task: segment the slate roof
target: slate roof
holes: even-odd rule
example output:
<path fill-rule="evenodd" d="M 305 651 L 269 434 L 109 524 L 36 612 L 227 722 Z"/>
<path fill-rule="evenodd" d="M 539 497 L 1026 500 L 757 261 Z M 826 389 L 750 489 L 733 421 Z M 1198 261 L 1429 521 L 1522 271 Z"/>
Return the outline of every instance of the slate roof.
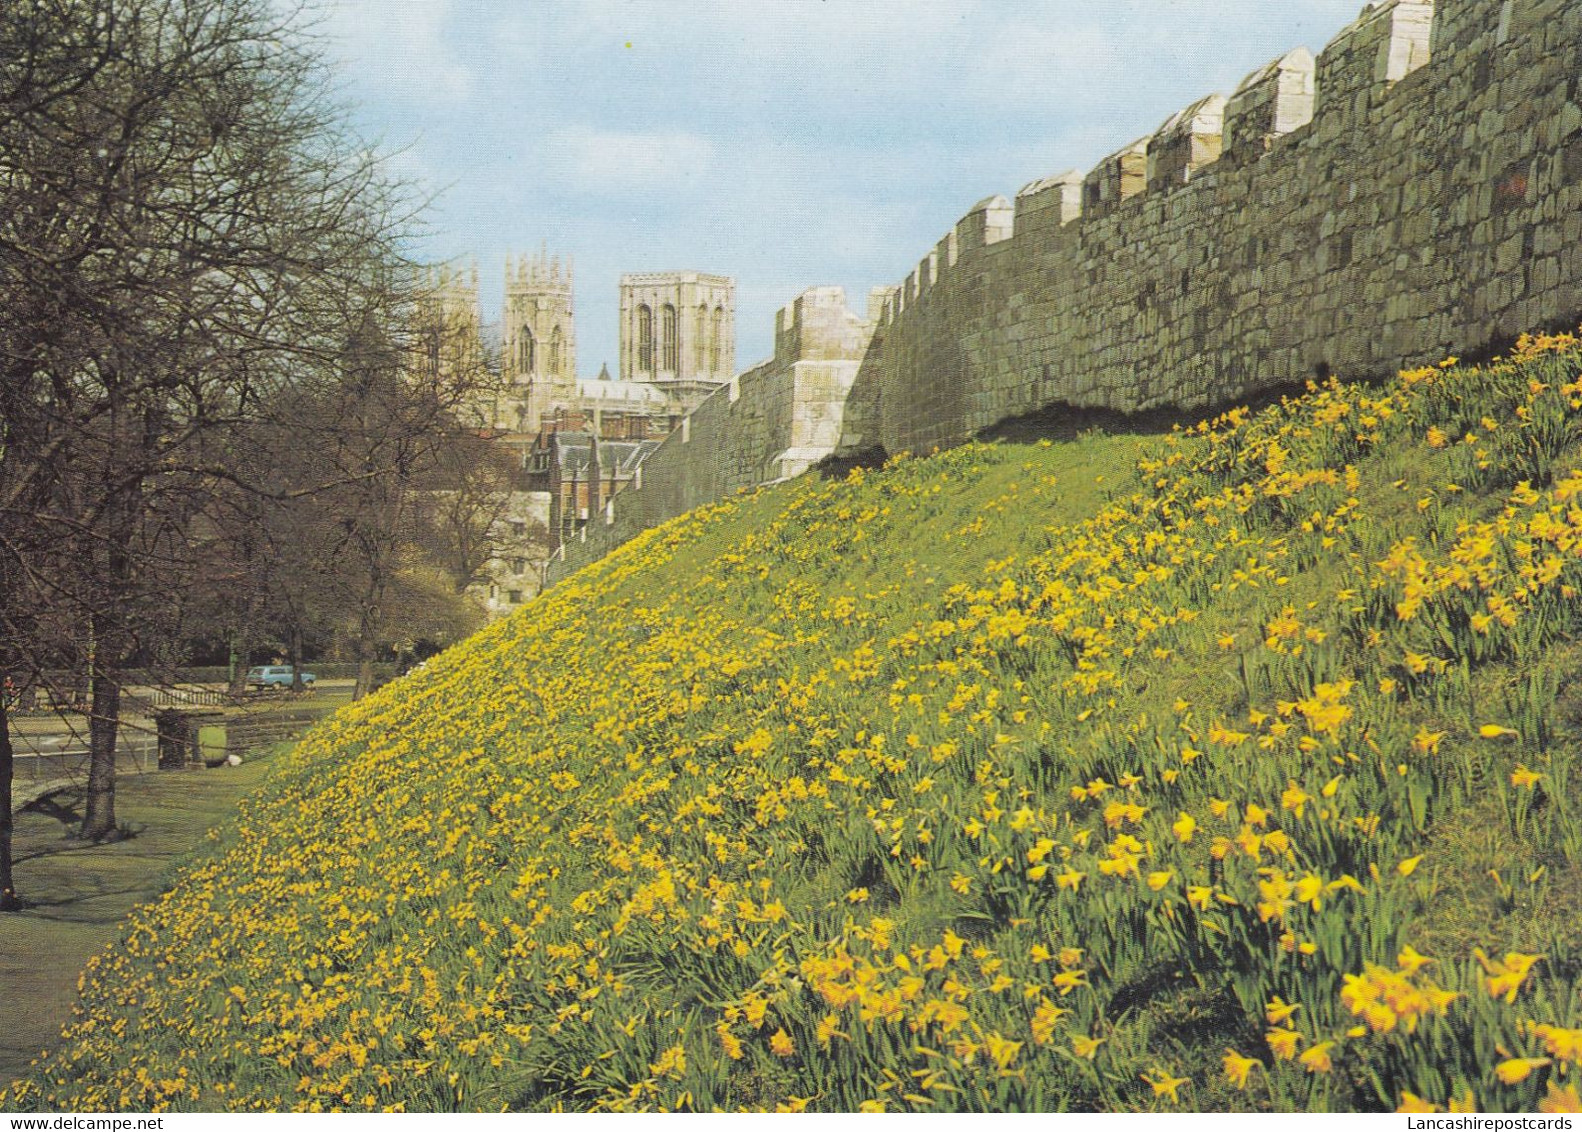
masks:
<path fill-rule="evenodd" d="M 600 479 L 609 479 L 613 468 L 617 479 L 629 479 L 639 464 L 662 443 L 658 439 L 640 441 L 604 440 L 599 442 Z M 581 481 L 587 478 L 592 456 L 592 435 L 581 431 L 562 431 L 555 434 L 552 444 L 552 460 L 558 461 L 561 480 L 568 480 L 574 476 Z"/>

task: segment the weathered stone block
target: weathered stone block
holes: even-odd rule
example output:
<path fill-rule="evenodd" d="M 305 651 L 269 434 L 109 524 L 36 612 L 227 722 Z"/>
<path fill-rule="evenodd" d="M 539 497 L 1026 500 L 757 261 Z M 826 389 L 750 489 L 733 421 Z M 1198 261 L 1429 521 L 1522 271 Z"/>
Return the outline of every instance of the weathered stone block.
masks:
<path fill-rule="evenodd" d="M 1003 195 L 998 194 L 979 201 L 956 225 L 955 233 L 959 255 L 964 255 L 1009 238 L 1012 234 L 1014 222 L 1014 208 Z"/>
<path fill-rule="evenodd" d="M 1149 139 L 1144 138 L 1133 142 L 1105 158 L 1085 176 L 1083 186 L 1083 212 L 1087 216 L 1095 219 L 1111 210 L 1122 201 L 1145 191 L 1147 184 L 1147 152 Z"/>
<path fill-rule="evenodd" d="M 1429 61 L 1434 8 L 1433 0 L 1376 0 L 1365 7 L 1361 15 L 1328 44 L 1317 60 L 1316 75 L 1315 116 L 1332 129 L 1340 127 L 1346 120 L 1365 116 L 1378 104 L 1390 87 Z"/>
<path fill-rule="evenodd" d="M 1430 44 L 1433 58 L 1449 60 L 1457 55 L 1466 60 L 1475 52 L 1493 45 L 1493 40 L 1501 22 L 1504 0 L 1438 0 Z"/>
<path fill-rule="evenodd" d="M 1226 104 L 1224 114 L 1224 154 L 1238 160 L 1256 159 L 1267 152 L 1276 138 L 1300 129 L 1312 119 L 1314 107 L 1316 62 L 1311 52 L 1304 47 L 1291 52 L 1255 71 L 1244 80 Z"/>
<path fill-rule="evenodd" d="M 1019 190 L 1015 203 L 1014 230 L 1022 236 L 1056 229 L 1078 219 L 1082 212 L 1082 196 L 1083 176 L 1075 170 L 1030 183 Z"/>
<path fill-rule="evenodd" d="M 1188 183 L 1197 170 L 1218 160 L 1222 150 L 1224 117 L 1226 100 L 1222 95 L 1214 94 L 1177 113 L 1167 120 L 1149 141 L 1147 149 L 1147 186 L 1150 191 L 1163 191 Z"/>

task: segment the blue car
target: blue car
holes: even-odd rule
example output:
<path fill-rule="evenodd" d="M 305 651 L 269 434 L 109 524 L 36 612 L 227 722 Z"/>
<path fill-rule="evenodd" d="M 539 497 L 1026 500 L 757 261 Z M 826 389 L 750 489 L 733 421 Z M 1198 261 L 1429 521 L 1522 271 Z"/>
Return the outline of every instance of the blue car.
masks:
<path fill-rule="evenodd" d="M 263 690 L 279 689 L 288 691 L 293 685 L 293 670 L 291 666 L 261 666 L 251 668 L 246 675 L 245 679 L 247 687 Z M 316 679 L 313 673 L 301 672 L 301 683 L 304 688 L 310 688 Z"/>

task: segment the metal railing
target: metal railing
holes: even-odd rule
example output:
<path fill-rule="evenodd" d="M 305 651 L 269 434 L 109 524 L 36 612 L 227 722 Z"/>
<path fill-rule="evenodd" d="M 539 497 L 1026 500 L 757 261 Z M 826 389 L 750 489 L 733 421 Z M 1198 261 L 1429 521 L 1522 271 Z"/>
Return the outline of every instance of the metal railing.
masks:
<path fill-rule="evenodd" d="M 156 708 L 191 706 L 222 706 L 232 701 L 229 692 L 224 689 L 181 687 L 154 687 L 145 692 L 134 693 L 131 697 L 147 708 Z"/>
<path fill-rule="evenodd" d="M 33 782 L 56 778 L 87 779 L 89 760 L 87 735 L 67 734 L 36 735 L 13 733 L 14 762 L 13 779 L 19 782 Z M 157 744 L 153 733 L 138 729 L 130 733 L 124 726 L 116 744 L 117 774 L 144 774 L 157 768 Z"/>

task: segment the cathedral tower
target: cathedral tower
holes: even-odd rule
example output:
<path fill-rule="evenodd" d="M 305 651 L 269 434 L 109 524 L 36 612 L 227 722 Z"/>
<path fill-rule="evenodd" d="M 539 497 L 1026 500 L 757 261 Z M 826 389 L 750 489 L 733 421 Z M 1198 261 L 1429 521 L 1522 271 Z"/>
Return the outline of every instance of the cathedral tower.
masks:
<path fill-rule="evenodd" d="M 702 399 L 735 376 L 734 307 L 734 279 L 691 271 L 662 273 L 624 274 L 620 280 L 620 375 L 622 380 L 653 384 L 689 413 Z"/>
<path fill-rule="evenodd" d="M 472 427 L 492 427 L 496 412 L 496 389 L 485 368 L 479 300 L 478 268 L 474 261 L 465 268 L 456 263 L 431 266 L 422 271 L 416 304 L 413 344 L 417 372 L 425 379 L 443 386 L 458 383 L 466 387 L 466 394 L 458 409 L 458 417 Z"/>
<path fill-rule="evenodd" d="M 501 367 L 506 396 L 500 426 L 522 432 L 537 432 L 542 417 L 551 413 L 555 403 L 569 403 L 577 397 L 572 285 L 572 266 L 569 258 L 563 263 L 543 249 L 534 257 L 507 257 L 501 335 Z"/>

